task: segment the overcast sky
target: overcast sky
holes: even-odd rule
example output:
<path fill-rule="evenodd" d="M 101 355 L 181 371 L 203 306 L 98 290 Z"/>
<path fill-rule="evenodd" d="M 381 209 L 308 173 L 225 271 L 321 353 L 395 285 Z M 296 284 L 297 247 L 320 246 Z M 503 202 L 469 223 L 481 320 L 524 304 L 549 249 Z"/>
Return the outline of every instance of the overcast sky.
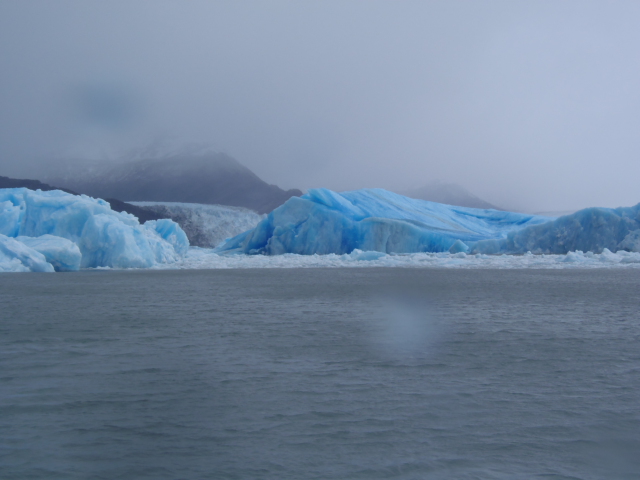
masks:
<path fill-rule="evenodd" d="M 290 2 L 270 1 L 34 1 L 0 0 L 0 175 L 11 170 L 11 165 L 28 158 L 66 155 L 107 158 L 129 148 L 143 147 L 155 141 L 205 144 L 234 157 L 268 181 L 286 188 L 326 187 L 339 190 L 367 187 L 412 188 L 437 180 L 459 184 L 494 204 L 533 211 L 637 204 L 640 197 L 640 1 L 604 1 L 354 1 Z"/>

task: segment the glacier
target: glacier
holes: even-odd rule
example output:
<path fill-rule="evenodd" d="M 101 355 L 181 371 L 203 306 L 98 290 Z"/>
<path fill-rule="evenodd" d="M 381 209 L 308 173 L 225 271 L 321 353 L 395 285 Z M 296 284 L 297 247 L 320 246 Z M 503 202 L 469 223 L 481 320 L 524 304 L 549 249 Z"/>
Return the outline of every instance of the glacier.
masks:
<path fill-rule="evenodd" d="M 214 248 L 219 246 L 228 239 L 255 227 L 255 226 L 267 216 L 246 208 L 222 205 L 216 205 L 189 203 L 167 202 L 130 202 L 137 206 L 143 207 L 159 215 L 170 218 L 178 223 L 188 236 L 190 245 L 207 248 Z"/>
<path fill-rule="evenodd" d="M 289 253 L 305 255 L 320 254 L 348 254 L 356 250 L 390 253 L 438 252 L 465 253 L 481 240 L 506 238 L 509 233 L 516 230 L 549 222 L 553 217 L 454 206 L 410 198 L 381 189 L 364 189 L 339 193 L 323 188 L 309 190 L 303 197 L 293 197 L 270 213 L 255 228 L 234 237 L 216 249 L 216 253 L 237 253 L 275 255 Z"/>
<path fill-rule="evenodd" d="M 12 189 L 0 189 L 0 271 L 63 271 L 102 267 L 123 268 L 147 268 L 178 261 L 188 252 L 189 244 L 186 234 L 175 222 L 167 219 L 151 221 L 141 225 L 133 214 L 114 212 L 106 201 L 81 195 L 74 195 L 57 190 L 45 191 L 16 188 Z"/>

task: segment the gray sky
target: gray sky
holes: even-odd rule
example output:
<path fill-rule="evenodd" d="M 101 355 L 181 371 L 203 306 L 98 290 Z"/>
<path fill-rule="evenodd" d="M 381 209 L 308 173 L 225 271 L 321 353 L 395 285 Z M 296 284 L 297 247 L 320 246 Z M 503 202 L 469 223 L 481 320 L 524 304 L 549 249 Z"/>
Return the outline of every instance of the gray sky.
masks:
<path fill-rule="evenodd" d="M 458 183 L 495 205 L 530 210 L 558 210 L 594 206 L 632 205 L 640 202 L 640 1 L 605 1 L 385 1 L 260 2 L 236 1 L 34 1 L 0 0 L 0 176 L 24 158 L 64 155 L 104 158 L 156 141 L 207 144 L 234 157 L 268 181 L 286 188 L 326 187 L 339 190 L 367 187 L 414 188 L 435 180 Z"/>

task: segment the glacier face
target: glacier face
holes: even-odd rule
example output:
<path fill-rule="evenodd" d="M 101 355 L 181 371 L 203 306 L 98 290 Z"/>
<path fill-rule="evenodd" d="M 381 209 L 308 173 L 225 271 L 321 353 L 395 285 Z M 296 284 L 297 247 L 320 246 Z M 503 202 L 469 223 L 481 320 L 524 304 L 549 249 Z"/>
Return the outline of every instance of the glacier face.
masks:
<path fill-rule="evenodd" d="M 189 203 L 161 202 L 131 202 L 137 206 L 144 207 L 153 212 L 171 219 L 178 223 L 188 236 L 190 245 L 207 248 L 218 247 L 227 239 L 253 228 L 267 216 L 245 208 L 221 205 L 213 205 Z"/>
<path fill-rule="evenodd" d="M 444 252 L 455 246 L 463 251 L 465 246 L 471 247 L 480 240 L 505 238 L 510 231 L 547 222 L 553 218 L 518 213 L 458 207 L 405 197 L 382 189 L 367 189 L 338 193 L 325 189 L 313 189 L 301 197 L 294 197 L 273 211 L 253 229 L 231 239 L 216 250 L 221 253 L 228 252 L 275 255 L 284 253 L 309 254 L 344 254 L 357 250 L 389 253 Z"/>
<path fill-rule="evenodd" d="M 111 210 L 108 203 L 103 200 L 69 194 L 61 191 L 34 191 L 23 188 L 11 189 L 0 189 L 0 234 L 3 244 L 3 257 L 0 261 L 0 271 L 33 271 L 76 270 L 80 268 L 108 267 L 123 268 L 148 268 L 160 264 L 175 262 L 185 255 L 189 246 L 188 239 L 179 226 L 170 220 L 157 220 L 140 225 L 135 216 Z M 50 268 L 43 270 L 35 259 L 44 259 Z M 15 241 L 29 250 L 21 253 L 16 250 Z M 17 267 L 15 258 L 21 263 L 22 267 Z"/>
<path fill-rule="evenodd" d="M 473 248 L 473 253 L 496 254 L 500 253 L 517 254 L 531 252 L 535 254 L 565 254 L 578 251 L 600 253 L 606 249 L 613 252 L 621 250 L 640 253 L 640 204 L 632 207 L 608 208 L 588 208 L 540 225 L 531 226 L 509 233 L 506 238 L 480 241 Z"/>

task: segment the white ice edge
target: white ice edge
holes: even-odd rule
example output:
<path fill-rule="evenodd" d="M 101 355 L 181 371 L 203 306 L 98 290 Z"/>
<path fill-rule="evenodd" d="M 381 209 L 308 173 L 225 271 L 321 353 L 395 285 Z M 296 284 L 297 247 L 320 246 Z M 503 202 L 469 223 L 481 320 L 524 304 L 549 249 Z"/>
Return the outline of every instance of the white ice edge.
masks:
<path fill-rule="evenodd" d="M 357 250 L 349 254 L 307 255 L 287 254 L 271 256 L 261 255 L 217 255 L 213 250 L 192 247 L 183 259 L 174 263 L 154 266 L 153 269 L 162 270 L 232 269 L 281 268 L 366 268 L 377 267 L 422 268 L 487 269 L 577 269 L 612 268 L 640 268 L 640 253 L 622 251 L 615 253 L 606 250 L 600 254 L 577 252 L 571 252 L 565 255 L 487 255 L 481 254 L 475 255 L 440 253 L 386 254 L 378 252 L 364 252 Z"/>

